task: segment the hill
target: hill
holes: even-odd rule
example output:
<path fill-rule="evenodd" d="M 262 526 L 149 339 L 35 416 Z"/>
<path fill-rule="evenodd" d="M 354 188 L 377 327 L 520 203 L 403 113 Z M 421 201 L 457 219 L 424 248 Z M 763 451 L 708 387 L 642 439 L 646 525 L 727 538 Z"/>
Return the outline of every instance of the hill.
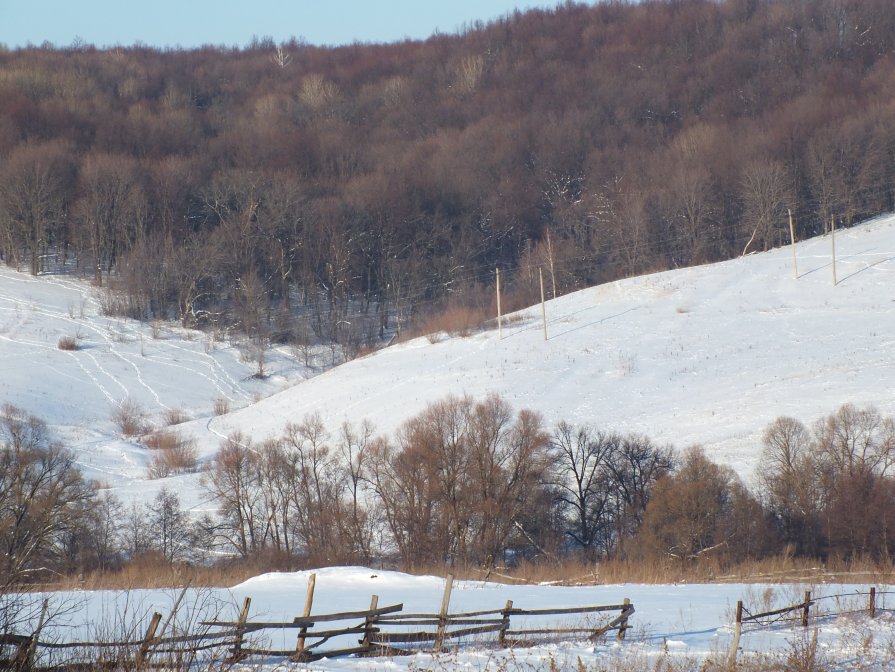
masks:
<path fill-rule="evenodd" d="M 700 442 L 711 456 L 751 480 L 765 426 L 781 414 L 809 422 L 847 402 L 877 405 L 884 414 L 895 413 L 894 377 L 895 316 L 892 274 L 895 269 L 895 217 L 888 216 L 836 233 L 838 285 L 832 286 L 829 236 L 797 244 L 799 278 L 794 280 L 790 250 L 782 248 L 725 262 L 620 280 L 547 301 L 548 338 L 545 342 L 538 305 L 508 316 L 501 339 L 495 325 L 466 337 L 442 334 L 398 344 L 321 373 L 299 365 L 286 349 L 269 353 L 271 376 L 263 381 L 252 377 L 253 363 L 242 361 L 238 347 L 198 332 L 102 316 L 102 291 L 59 276 L 32 277 L 4 269 L 0 274 L 1 399 L 41 416 L 74 451 L 88 476 L 101 480 L 128 498 L 150 499 L 161 485 L 175 485 L 187 505 L 202 508 L 196 473 L 149 481 L 145 474 L 152 453 L 134 438 L 124 438 L 112 418 L 118 402 L 129 397 L 145 410 L 147 423 L 163 427 L 172 408 L 182 410 L 178 432 L 196 438 L 200 461 L 212 457 L 224 436 L 236 430 L 257 441 L 280 433 L 287 422 L 318 412 L 331 433 L 343 422 L 371 421 L 380 433 L 392 433 L 404 420 L 446 395 L 499 393 L 516 406 L 540 411 L 550 426 L 561 420 L 615 430 L 635 431 L 680 447 Z M 63 335 L 78 335 L 79 350 L 63 352 L 55 346 Z M 216 416 L 212 400 L 226 399 L 231 411 Z"/>
<path fill-rule="evenodd" d="M 481 307 L 496 266 L 519 307 L 538 296 L 528 269 L 552 263 L 560 293 L 646 272 L 726 259 L 788 240 L 787 209 L 792 208 L 799 238 L 824 233 L 833 217 L 844 226 L 890 211 L 895 198 L 895 108 L 892 101 L 895 24 L 889 0 L 670 1 L 574 3 L 523 12 L 424 41 L 328 48 L 260 40 L 243 49 L 156 50 L 142 45 L 104 50 L 82 45 L 0 51 L 0 260 L 35 272 L 69 270 L 115 287 L 114 310 L 131 317 L 178 319 L 189 325 L 237 326 L 260 339 L 335 341 L 351 354 L 377 346 L 396 330 L 439 310 L 448 300 Z M 258 322 L 259 312 L 278 316 L 268 328 Z"/>

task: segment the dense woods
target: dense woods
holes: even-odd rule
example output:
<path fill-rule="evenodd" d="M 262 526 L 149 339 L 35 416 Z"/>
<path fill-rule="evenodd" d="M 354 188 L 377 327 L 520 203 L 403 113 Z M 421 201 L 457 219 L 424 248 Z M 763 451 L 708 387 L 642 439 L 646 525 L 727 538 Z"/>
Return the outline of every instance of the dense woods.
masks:
<path fill-rule="evenodd" d="M 517 304 L 533 298 L 539 265 L 555 293 L 630 274 L 715 260 L 775 245 L 788 238 L 787 209 L 792 208 L 799 237 L 824 231 L 833 217 L 841 226 L 892 208 L 895 180 L 894 17 L 888 0 L 676 0 L 574 4 L 520 13 L 420 42 L 319 48 L 296 40 L 278 45 L 263 38 L 242 49 L 157 50 L 143 45 L 100 50 L 81 43 L 0 51 L 0 256 L 8 264 L 38 273 L 68 268 L 109 289 L 107 310 L 144 319 L 167 318 L 246 332 L 260 354 L 271 340 L 333 342 L 348 357 L 449 304 L 489 310 L 494 269 L 500 267 Z"/>
<path fill-rule="evenodd" d="M 886 566 L 895 552 L 892 530 L 895 525 L 895 422 L 874 409 L 847 404 L 808 427 L 792 417 L 779 417 L 766 428 L 753 486 L 745 484 L 731 468 L 714 463 L 698 445 L 679 451 L 641 436 L 561 423 L 549 431 L 536 411 L 512 409 L 504 399 L 494 395 L 479 399 L 448 396 L 410 418 L 391 436 L 377 435 L 369 422 L 328 430 L 317 415 L 286 425 L 280 435 L 257 442 L 241 434 L 230 435 L 203 467 L 201 485 L 217 514 L 192 515 L 182 509 L 176 493 L 164 486 L 151 502 L 124 507 L 113 495 L 84 480 L 68 451 L 49 440 L 44 422 L 8 405 L 0 415 L 0 543 L 3 580 L 0 593 L 11 585 L 43 580 L 52 575 L 115 571 L 126 564 L 251 563 L 259 569 L 346 564 L 385 565 L 413 569 L 450 568 L 492 570 L 527 562 L 557 568 L 569 563 L 615 560 L 677 570 L 707 567 L 713 571 L 768 558 L 859 561 Z"/>

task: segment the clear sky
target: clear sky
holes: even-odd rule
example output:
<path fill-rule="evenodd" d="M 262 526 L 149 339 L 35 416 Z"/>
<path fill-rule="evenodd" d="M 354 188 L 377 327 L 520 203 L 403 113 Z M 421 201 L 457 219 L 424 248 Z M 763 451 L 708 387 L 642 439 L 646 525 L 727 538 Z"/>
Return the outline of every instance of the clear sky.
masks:
<path fill-rule="evenodd" d="M 454 33 L 465 23 L 495 19 L 515 9 L 557 6 L 556 0 L 154 0 L 0 0 L 0 43 L 12 48 L 48 41 L 59 47 L 70 46 L 76 38 L 98 47 L 131 45 L 138 42 L 155 47 L 194 47 L 205 44 L 245 47 L 254 38 L 270 37 L 277 43 L 294 36 L 315 45 L 336 45 L 354 42 L 394 42 L 405 38 L 424 39 L 435 32 Z"/>

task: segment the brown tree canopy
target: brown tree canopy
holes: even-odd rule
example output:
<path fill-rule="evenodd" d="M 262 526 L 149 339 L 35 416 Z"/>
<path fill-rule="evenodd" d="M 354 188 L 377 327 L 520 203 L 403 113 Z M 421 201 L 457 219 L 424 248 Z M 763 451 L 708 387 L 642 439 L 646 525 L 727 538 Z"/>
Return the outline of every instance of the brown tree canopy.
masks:
<path fill-rule="evenodd" d="M 793 210 L 799 237 L 824 231 L 833 216 L 844 225 L 892 208 L 895 160 L 895 104 L 892 100 L 895 18 L 888 0 L 651 1 L 637 3 L 607 2 L 517 13 L 454 34 L 392 44 L 320 48 L 294 40 L 283 45 L 260 39 L 244 49 L 157 50 L 143 46 L 105 50 L 80 45 L 0 51 L 0 257 L 35 273 L 72 265 L 98 282 L 110 282 L 126 296 L 119 306 L 133 316 L 238 322 L 232 307 L 247 278 L 291 319 L 300 316 L 322 337 L 354 350 L 395 329 L 397 319 L 433 310 L 447 297 L 486 302 L 474 288 L 491 282 L 495 265 L 506 271 L 503 282 L 523 300 L 534 295 L 532 267 L 553 261 L 551 280 L 560 292 L 633 273 L 719 259 L 778 244 L 788 236 L 787 209 Z"/>

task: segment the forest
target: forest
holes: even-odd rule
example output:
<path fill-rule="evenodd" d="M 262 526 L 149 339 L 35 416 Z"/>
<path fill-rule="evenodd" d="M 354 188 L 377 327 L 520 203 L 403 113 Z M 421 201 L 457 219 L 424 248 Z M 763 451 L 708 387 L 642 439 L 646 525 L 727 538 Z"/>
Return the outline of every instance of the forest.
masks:
<path fill-rule="evenodd" d="M 242 48 L 158 49 L 140 45 L 101 49 L 80 42 L 0 50 L 0 259 L 30 273 L 67 272 L 85 276 L 104 289 L 108 313 L 241 332 L 262 348 L 273 342 L 338 344 L 346 359 L 448 311 L 493 316 L 493 277 L 499 268 L 510 309 L 535 301 L 540 268 L 550 296 L 624 276 L 724 259 L 789 242 L 789 210 L 799 238 L 893 209 L 895 179 L 895 15 L 888 0 L 649 0 L 642 2 L 567 3 L 551 10 L 533 10 L 418 41 L 320 48 L 296 39 L 279 44 L 263 37 Z"/>
<path fill-rule="evenodd" d="M 679 450 L 637 434 L 622 434 L 592 425 L 559 424 L 549 431 L 540 414 L 527 408 L 514 411 L 506 400 L 493 394 L 481 399 L 449 396 L 432 403 L 389 436 L 377 434 L 369 421 L 328 429 L 316 414 L 285 425 L 279 435 L 259 442 L 241 434 L 230 434 L 201 472 L 202 487 L 217 511 L 198 516 L 183 509 L 176 491 L 163 486 L 151 502 L 126 504 L 83 476 L 72 452 L 51 438 L 45 422 L 11 405 L 0 411 L 0 590 L 57 576 L 115 573 L 129 566 L 254 566 L 265 569 L 354 564 L 421 570 L 436 568 L 504 570 L 526 563 L 554 569 L 613 561 L 660 568 L 666 578 L 684 570 L 729 571 L 750 562 L 788 558 L 889 567 L 895 544 L 889 530 L 895 523 L 895 422 L 872 407 L 843 406 L 807 425 L 793 417 L 779 417 L 764 429 L 755 485 L 749 488 L 730 467 L 714 463 L 698 445 Z M 156 452 L 182 451 L 184 441 L 156 446 Z"/>

